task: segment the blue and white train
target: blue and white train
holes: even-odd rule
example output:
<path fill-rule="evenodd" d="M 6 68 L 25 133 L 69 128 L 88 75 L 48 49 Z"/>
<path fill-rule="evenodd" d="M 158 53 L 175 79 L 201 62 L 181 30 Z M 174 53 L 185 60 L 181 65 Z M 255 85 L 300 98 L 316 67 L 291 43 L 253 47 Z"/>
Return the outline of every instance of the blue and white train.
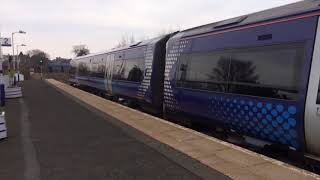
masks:
<path fill-rule="evenodd" d="M 320 91 L 319 87 L 320 75 L 320 1 L 315 1 L 304 1 L 260 12 L 202 26 L 170 34 L 153 39 L 137 43 L 127 47 L 76 58 L 71 61 L 72 68 L 70 82 L 74 84 L 91 87 L 116 99 L 121 98 L 137 104 L 155 113 L 182 119 L 186 118 L 205 123 L 209 126 L 218 126 L 241 135 L 248 141 L 286 146 L 316 160 L 320 155 Z"/>

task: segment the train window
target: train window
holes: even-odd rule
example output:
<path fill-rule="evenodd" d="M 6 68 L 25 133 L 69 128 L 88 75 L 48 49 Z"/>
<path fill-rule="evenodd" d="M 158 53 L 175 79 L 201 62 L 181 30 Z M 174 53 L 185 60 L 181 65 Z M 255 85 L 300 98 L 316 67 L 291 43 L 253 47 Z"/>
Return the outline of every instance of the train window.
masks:
<path fill-rule="evenodd" d="M 91 68 L 92 72 L 91 70 L 91 76 L 99 78 L 104 78 L 105 69 L 105 65 L 101 63 L 97 64 L 92 64 L 92 70 Z"/>
<path fill-rule="evenodd" d="M 230 62 L 230 56 L 226 53 L 213 52 L 209 53 L 186 54 L 182 55 L 179 60 L 180 62 L 177 85 L 181 87 L 197 89 L 212 90 L 212 91 L 225 92 L 227 88 L 228 71 Z"/>
<path fill-rule="evenodd" d="M 80 62 L 78 67 L 79 75 L 82 76 L 88 76 L 89 74 L 89 69 L 86 63 L 84 62 Z"/>
<path fill-rule="evenodd" d="M 281 45 L 277 45 L 243 49 L 237 49 L 214 52 L 206 53 L 184 54 L 179 58 L 179 63 L 177 77 L 177 86 L 186 88 L 201 89 L 219 92 L 224 92 L 274 98 L 290 100 L 296 100 L 298 96 L 300 77 L 304 62 L 304 45 L 298 44 Z"/>
<path fill-rule="evenodd" d="M 94 77 L 98 76 L 95 74 L 97 74 L 97 70 L 98 64 L 97 64 L 93 61 L 91 61 L 90 76 Z"/>
<path fill-rule="evenodd" d="M 95 62 L 97 67 L 96 66 L 96 70 L 95 74 L 97 76 L 95 77 L 104 78 L 105 72 L 105 62 L 103 58 L 100 59 L 100 61 L 98 57 Z"/>
<path fill-rule="evenodd" d="M 142 58 L 140 59 L 130 59 L 126 60 L 125 67 L 124 75 L 127 81 L 140 82 L 142 81 L 144 72 L 144 59 Z"/>
<path fill-rule="evenodd" d="M 100 58 L 94 58 L 93 60 L 92 58 L 91 65 L 91 69 L 90 74 L 92 77 L 99 78 L 104 78 L 105 64 L 98 59 Z"/>
<path fill-rule="evenodd" d="M 115 60 L 114 63 L 113 75 L 113 79 L 120 80 L 125 80 L 124 72 L 124 68 L 125 64 L 124 65 L 124 60 Z"/>
<path fill-rule="evenodd" d="M 302 69 L 304 61 L 304 48 L 302 44 L 292 44 L 290 45 L 278 45 L 255 48 L 247 49 L 237 50 L 232 53 L 231 63 L 229 77 L 229 92 L 233 93 L 267 97 L 291 100 L 296 100 L 298 93 L 299 79 Z"/>
<path fill-rule="evenodd" d="M 97 71 L 97 77 L 104 78 L 105 72 L 105 64 L 103 63 L 99 63 Z"/>
<path fill-rule="evenodd" d="M 73 77 L 76 75 L 77 69 L 77 62 L 73 60 L 70 62 L 70 67 L 71 65 L 69 72 L 70 76 Z"/>
<path fill-rule="evenodd" d="M 140 59 L 135 59 L 119 60 L 115 61 L 114 72 L 113 78 L 118 80 L 122 80 L 136 82 L 140 82 L 143 80 L 144 68 L 144 59 L 142 58 Z"/>

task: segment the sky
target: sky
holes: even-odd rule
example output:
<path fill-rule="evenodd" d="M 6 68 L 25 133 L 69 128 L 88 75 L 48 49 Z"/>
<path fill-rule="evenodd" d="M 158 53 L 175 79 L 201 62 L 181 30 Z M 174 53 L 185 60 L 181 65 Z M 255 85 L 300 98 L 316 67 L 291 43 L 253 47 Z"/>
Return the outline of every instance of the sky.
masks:
<path fill-rule="evenodd" d="M 201 25 L 267 9 L 299 1 L 300 0 L 160 0 L 86 0 L 0 0 L 0 31 L 2 37 L 11 37 L 11 33 L 21 30 L 26 31 L 28 34 L 15 34 L 14 39 L 15 45 L 24 44 L 28 45 L 19 49 L 23 52 L 33 49 L 39 49 L 48 53 L 51 59 L 58 57 L 73 58 L 72 49 L 73 45 L 86 45 L 92 53 L 107 50 L 116 46 L 123 36 L 134 36 L 136 40 L 155 37 L 165 31 L 182 30 Z M 4 54 L 12 53 L 12 49 L 7 47 L 3 49 Z"/>

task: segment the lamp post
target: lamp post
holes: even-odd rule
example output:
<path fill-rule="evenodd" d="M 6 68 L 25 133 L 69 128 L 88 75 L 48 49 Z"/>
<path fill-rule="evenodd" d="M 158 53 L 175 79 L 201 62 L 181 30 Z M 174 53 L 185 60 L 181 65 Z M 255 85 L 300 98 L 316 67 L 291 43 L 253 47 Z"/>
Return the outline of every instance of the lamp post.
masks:
<path fill-rule="evenodd" d="M 2 64 L 3 60 L 2 62 L 3 59 L 2 48 L 1 33 L 0 31 L 0 33 L 0 75 L 4 74 L 3 73 L 3 69 Z"/>
<path fill-rule="evenodd" d="M 2 60 L 2 55 L 3 57 L 2 52 L 2 46 L 1 35 L 1 31 L 0 34 L 0 60 Z"/>
<path fill-rule="evenodd" d="M 20 44 L 22 45 L 16 45 L 17 55 L 17 69 L 18 77 L 18 81 L 20 81 L 20 65 L 19 50 L 19 46 L 22 47 L 27 46 L 24 44 Z"/>
<path fill-rule="evenodd" d="M 19 53 L 19 47 L 23 47 L 28 45 L 22 44 L 20 45 L 16 45 L 17 52 L 17 56 Z"/>
<path fill-rule="evenodd" d="M 12 35 L 12 50 L 13 60 L 15 63 L 14 49 L 14 34 L 26 34 L 26 32 L 21 30 L 20 30 L 16 32 L 13 32 Z M 13 68 L 14 66 L 14 71 L 16 69 L 14 64 Z"/>

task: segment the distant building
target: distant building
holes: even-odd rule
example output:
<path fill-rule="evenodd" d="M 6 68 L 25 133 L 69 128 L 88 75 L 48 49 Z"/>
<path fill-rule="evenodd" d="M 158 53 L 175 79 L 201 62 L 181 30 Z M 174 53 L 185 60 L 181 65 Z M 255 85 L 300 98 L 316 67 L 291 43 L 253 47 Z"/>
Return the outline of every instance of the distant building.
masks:
<path fill-rule="evenodd" d="M 57 57 L 57 58 L 48 62 L 47 67 L 49 72 L 68 72 L 71 66 L 70 67 L 70 63 L 71 59 L 67 59 L 59 57 Z"/>

